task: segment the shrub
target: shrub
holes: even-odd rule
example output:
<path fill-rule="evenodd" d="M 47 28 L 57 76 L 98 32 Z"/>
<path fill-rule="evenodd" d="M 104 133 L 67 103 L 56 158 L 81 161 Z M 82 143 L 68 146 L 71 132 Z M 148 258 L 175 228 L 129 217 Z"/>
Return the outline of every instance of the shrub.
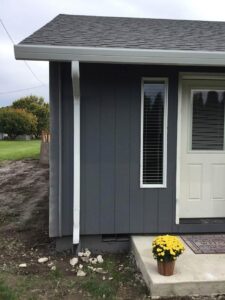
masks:
<path fill-rule="evenodd" d="M 0 132 L 5 133 L 7 133 L 11 139 L 15 139 L 18 135 L 22 135 L 26 134 L 28 135 L 35 134 L 35 133 L 37 129 L 37 117 L 35 116 L 31 113 L 29 113 L 22 109 L 6 108 L 1 108 L 0 111 Z"/>
<path fill-rule="evenodd" d="M 48 132 L 49 130 L 49 104 L 44 102 L 44 100 L 42 97 L 38 97 L 33 95 L 29 95 L 31 96 L 24 97 L 17 100 L 13 102 L 12 106 L 13 108 L 22 109 L 26 110 L 26 111 L 31 113 L 37 117 L 37 128 L 35 134 L 37 138 L 41 135 L 42 131 Z"/>

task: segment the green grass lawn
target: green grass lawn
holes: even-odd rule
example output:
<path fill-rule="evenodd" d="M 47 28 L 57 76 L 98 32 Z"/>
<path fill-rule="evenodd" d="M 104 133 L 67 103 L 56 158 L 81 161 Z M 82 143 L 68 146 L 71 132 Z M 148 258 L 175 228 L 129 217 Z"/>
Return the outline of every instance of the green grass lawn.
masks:
<path fill-rule="evenodd" d="M 33 140 L 29 141 L 0 141 L 0 161 L 7 160 L 18 160 L 28 158 L 37 159 L 39 158 L 40 150 L 40 140 Z"/>

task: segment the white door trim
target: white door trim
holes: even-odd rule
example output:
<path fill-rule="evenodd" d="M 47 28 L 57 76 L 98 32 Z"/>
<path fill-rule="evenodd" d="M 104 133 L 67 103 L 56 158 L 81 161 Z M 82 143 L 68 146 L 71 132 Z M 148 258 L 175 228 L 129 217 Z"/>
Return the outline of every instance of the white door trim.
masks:
<path fill-rule="evenodd" d="M 177 126 L 177 153 L 176 174 L 176 206 L 175 223 L 178 224 L 180 223 L 179 205 L 180 203 L 180 177 L 181 171 L 180 173 L 181 165 L 181 121 L 182 99 L 182 83 L 185 79 L 188 80 L 211 80 L 225 80 L 225 75 L 220 73 L 201 73 L 185 72 L 181 72 L 180 74 L 179 72 L 178 91 L 178 95 Z"/>

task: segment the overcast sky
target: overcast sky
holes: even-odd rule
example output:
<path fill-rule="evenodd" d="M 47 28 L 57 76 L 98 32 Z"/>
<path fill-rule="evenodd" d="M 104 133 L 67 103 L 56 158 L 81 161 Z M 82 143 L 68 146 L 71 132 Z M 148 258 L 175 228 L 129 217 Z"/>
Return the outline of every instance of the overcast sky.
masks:
<path fill-rule="evenodd" d="M 0 0 L 0 18 L 3 22 L 12 38 L 17 43 L 32 33 L 60 13 L 90 15 L 119 16 L 162 18 L 184 19 L 205 20 L 212 20 L 225 21 L 225 0 L 18 0 Z M 31 73 L 23 61 L 16 61 L 14 58 L 13 45 L 0 22 L 0 107 L 9 105 L 16 99 L 20 97 L 32 94 L 43 96 L 48 102 L 48 62 L 28 62 L 29 66 L 31 67 L 39 81 Z M 40 80 L 46 85 L 41 86 Z"/>

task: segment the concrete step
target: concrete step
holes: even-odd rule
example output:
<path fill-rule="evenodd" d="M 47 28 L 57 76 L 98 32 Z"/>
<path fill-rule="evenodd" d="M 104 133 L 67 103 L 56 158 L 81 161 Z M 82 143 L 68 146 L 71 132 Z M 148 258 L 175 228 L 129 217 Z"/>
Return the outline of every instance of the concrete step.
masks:
<path fill-rule="evenodd" d="M 206 295 L 225 294 L 225 254 L 196 254 L 186 245 L 184 253 L 177 259 L 175 267 L 175 272 L 173 276 L 163 276 L 157 273 L 157 262 L 153 259 L 152 252 L 152 241 L 154 237 L 150 236 L 132 236 L 131 240 L 132 242 L 132 250 L 136 259 L 136 262 L 151 293 L 151 296 L 179 296 L 202 295 Z"/>

